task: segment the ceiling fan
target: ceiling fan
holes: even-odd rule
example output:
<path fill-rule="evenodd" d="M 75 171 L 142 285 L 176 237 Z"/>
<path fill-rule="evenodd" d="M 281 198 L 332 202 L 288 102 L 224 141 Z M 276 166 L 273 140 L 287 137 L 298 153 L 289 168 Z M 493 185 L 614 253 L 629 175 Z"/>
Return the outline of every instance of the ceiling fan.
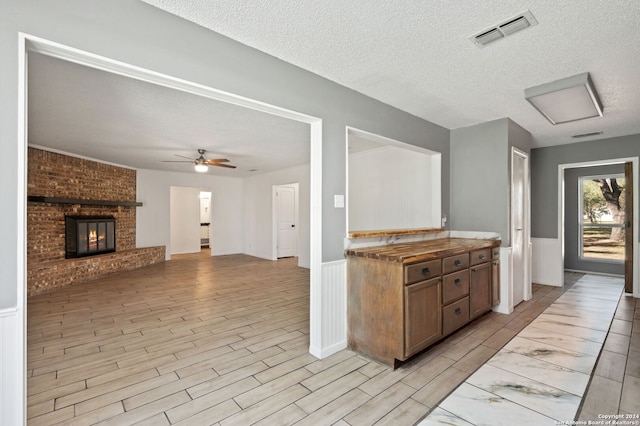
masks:
<path fill-rule="evenodd" d="M 219 167 L 230 168 L 234 169 L 237 167 L 229 164 L 223 164 L 229 162 L 229 159 L 206 159 L 204 156 L 207 150 L 203 149 L 198 149 L 199 157 L 195 159 L 190 158 L 175 154 L 176 156 L 181 158 L 185 158 L 187 160 L 165 160 L 162 162 L 191 162 L 195 164 L 195 170 L 199 172 L 205 172 L 208 170 L 208 166 L 214 166 Z"/>

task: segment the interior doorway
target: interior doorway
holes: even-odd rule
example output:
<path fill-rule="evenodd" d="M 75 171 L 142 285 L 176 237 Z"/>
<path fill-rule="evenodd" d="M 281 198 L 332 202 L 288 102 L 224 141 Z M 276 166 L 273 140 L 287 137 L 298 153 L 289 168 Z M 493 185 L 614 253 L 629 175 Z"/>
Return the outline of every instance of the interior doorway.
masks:
<path fill-rule="evenodd" d="M 201 249 L 210 249 L 212 244 L 211 231 L 212 218 L 211 211 L 212 205 L 211 192 L 207 191 L 200 191 L 199 195 L 200 205 L 200 245 Z"/>
<path fill-rule="evenodd" d="M 565 220 L 567 213 L 566 193 L 572 189 L 567 187 L 565 175 L 568 169 L 615 165 L 624 165 L 624 174 L 627 187 L 625 192 L 627 197 L 626 210 L 627 218 L 625 222 L 625 260 L 624 264 L 625 292 L 630 293 L 635 297 L 640 297 L 640 289 L 638 277 L 639 260 L 637 255 L 639 242 L 638 216 L 639 202 L 637 195 L 639 176 L 638 167 L 639 161 L 638 157 L 623 158 L 589 161 L 580 163 L 560 164 L 558 168 L 558 220 L 560 257 L 561 261 L 558 265 L 561 275 L 564 274 L 567 240 L 571 237 L 568 233 L 568 225 Z"/>

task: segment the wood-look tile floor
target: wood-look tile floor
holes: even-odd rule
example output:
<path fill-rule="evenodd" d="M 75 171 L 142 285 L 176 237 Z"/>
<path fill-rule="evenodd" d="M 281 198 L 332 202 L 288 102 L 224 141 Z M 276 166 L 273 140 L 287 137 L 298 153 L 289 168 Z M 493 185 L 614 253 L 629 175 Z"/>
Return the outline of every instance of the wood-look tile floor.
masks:
<path fill-rule="evenodd" d="M 241 255 L 210 257 L 205 250 L 200 254 L 175 256 L 171 261 L 30 297 L 28 301 L 28 425 L 146 424 L 151 425 L 245 425 L 310 424 L 362 425 L 373 424 L 411 425 L 417 422 L 573 284 L 578 275 L 567 274 L 565 288 L 534 285 L 533 299 L 519 304 L 511 315 L 487 314 L 393 371 L 346 349 L 320 361 L 309 354 L 309 270 L 296 267 L 296 258 L 274 262 Z M 585 407 L 610 385 L 608 379 L 619 382 L 620 392 L 611 398 L 620 410 L 634 409 L 639 383 L 640 303 L 632 299 L 621 300 L 605 349 L 585 398 Z M 621 374 L 619 360 L 626 361 Z"/>

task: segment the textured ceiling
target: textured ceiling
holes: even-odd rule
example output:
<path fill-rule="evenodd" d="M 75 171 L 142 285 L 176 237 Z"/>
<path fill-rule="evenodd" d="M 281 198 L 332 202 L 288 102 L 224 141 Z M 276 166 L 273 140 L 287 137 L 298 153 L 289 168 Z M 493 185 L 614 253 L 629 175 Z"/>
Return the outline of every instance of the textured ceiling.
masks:
<path fill-rule="evenodd" d="M 570 135 L 602 131 L 600 138 L 640 133 L 640 30 L 640 2 L 629 0 L 485 0 L 478 2 L 462 0 L 373 0 L 368 2 L 264 0 L 241 1 L 233 0 L 142 0 L 150 4 L 401 109 L 448 128 L 453 129 L 505 117 L 509 117 L 532 133 L 536 147 L 576 142 Z M 552 126 L 523 99 L 524 88 L 589 71 L 604 105 L 604 117 Z M 539 24 L 479 49 L 469 40 L 470 36 L 521 13 L 529 9 Z"/>
<path fill-rule="evenodd" d="M 240 1 L 222 0 L 143 0 L 143 1 L 415 115 L 452 130 L 508 116 L 531 133 L 536 147 L 640 133 L 640 2 L 628 0 L 530 0 L 484 0 L 480 3 L 460 0 L 372 0 L 368 2 L 264 0 Z M 210 174 L 242 177 L 309 162 L 309 128 L 301 123 L 100 71 L 31 52 L 29 59 L 29 143 L 136 168 L 194 172 L 190 163 L 162 163 L 177 158 L 175 154 L 195 158 L 199 147 L 208 150 L 207 158 L 222 156 L 231 160 L 237 170 L 210 167 Z M 604 117 L 553 126 L 523 99 L 525 88 L 589 71 L 604 106 Z M 468 37 L 530 9 L 538 24 L 480 49 Z M 371 147 L 371 142 L 354 136 L 350 139 L 351 152 Z M 603 135 L 573 140 L 571 135 L 603 131 Z"/>
<path fill-rule="evenodd" d="M 210 167 L 208 174 L 242 177 L 308 163 L 310 152 L 309 125 L 156 85 L 143 82 L 31 52 L 29 56 L 29 144 L 35 145 L 135 168 L 187 172 L 194 172 L 193 163 L 164 163 L 163 160 L 182 160 L 176 154 L 196 159 L 198 147 L 207 150 L 206 158 L 227 158 L 237 169 Z"/>

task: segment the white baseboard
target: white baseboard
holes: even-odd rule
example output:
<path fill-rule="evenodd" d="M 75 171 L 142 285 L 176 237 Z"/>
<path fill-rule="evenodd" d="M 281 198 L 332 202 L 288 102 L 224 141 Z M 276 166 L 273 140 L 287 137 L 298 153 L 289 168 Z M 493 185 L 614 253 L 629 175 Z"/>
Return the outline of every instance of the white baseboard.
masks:
<path fill-rule="evenodd" d="M 337 342 L 332 345 L 323 348 L 319 348 L 310 346 L 309 351 L 312 355 L 320 359 L 326 358 L 327 357 L 342 350 L 347 348 L 347 341 L 346 340 Z"/>

